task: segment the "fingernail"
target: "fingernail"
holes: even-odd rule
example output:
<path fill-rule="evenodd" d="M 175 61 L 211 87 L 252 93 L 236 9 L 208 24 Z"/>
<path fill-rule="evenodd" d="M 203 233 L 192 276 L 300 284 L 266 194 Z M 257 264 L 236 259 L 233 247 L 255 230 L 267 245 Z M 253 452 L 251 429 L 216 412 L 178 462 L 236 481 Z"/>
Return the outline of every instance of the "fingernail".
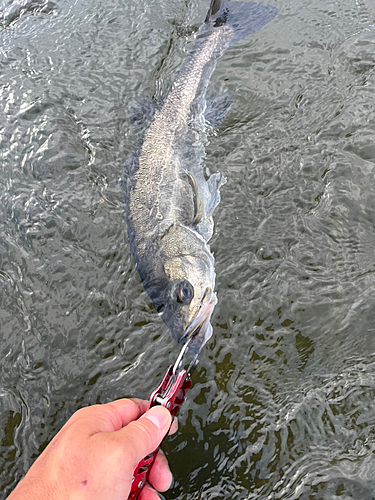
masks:
<path fill-rule="evenodd" d="M 158 490 L 162 492 L 166 491 L 171 488 L 173 481 L 173 476 L 170 470 L 163 470 L 163 476 L 164 485 L 162 486 L 162 490 Z"/>
<path fill-rule="evenodd" d="M 146 418 L 150 420 L 156 427 L 160 429 L 164 429 L 166 426 L 171 424 L 171 416 L 168 411 L 161 407 L 153 407 L 143 415 L 143 418 Z"/>

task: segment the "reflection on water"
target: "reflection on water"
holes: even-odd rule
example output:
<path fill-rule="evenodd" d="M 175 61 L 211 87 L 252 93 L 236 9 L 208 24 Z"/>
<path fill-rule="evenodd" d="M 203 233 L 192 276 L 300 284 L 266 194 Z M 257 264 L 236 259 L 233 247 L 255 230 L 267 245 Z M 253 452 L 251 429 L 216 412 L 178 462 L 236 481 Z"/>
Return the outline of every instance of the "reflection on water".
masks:
<path fill-rule="evenodd" d="M 218 302 L 213 319 L 214 337 L 205 349 L 188 398 L 181 411 L 179 432 L 165 444 L 175 477 L 174 487 L 165 498 L 348 499 L 374 499 L 375 293 L 375 177 L 375 81 L 374 6 L 366 0 L 336 2 L 296 0 L 274 0 L 280 13 L 275 21 L 223 55 L 214 74 L 211 89 L 236 92 L 237 99 L 221 127 L 211 136 L 206 163 L 211 172 L 219 169 L 228 179 L 216 215 L 216 230 L 212 245 L 216 261 Z M 9 0 L 0 6 L 0 91 L 2 99 L 0 129 L 0 359 L 0 496 L 4 499 L 54 434 L 77 408 L 131 394 L 147 398 L 178 350 L 150 304 L 128 253 L 119 180 L 124 160 L 136 146 L 136 136 L 125 114 L 128 106 L 140 99 L 163 96 L 193 41 L 193 34 L 208 10 L 204 2 L 110 0 L 89 2 Z"/>

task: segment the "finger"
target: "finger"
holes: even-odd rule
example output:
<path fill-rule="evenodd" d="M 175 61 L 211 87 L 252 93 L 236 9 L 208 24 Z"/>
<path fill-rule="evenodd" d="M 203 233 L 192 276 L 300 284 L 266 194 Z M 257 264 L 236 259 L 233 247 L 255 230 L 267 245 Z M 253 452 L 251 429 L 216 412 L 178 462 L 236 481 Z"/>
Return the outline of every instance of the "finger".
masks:
<path fill-rule="evenodd" d="M 138 402 L 141 400 L 122 399 L 107 404 L 90 406 L 78 410 L 69 420 L 66 425 L 67 428 L 74 423 L 76 429 L 80 429 L 87 435 L 92 435 L 99 432 L 113 432 L 121 429 L 132 421 L 137 419 L 143 409 L 142 403 Z"/>
<path fill-rule="evenodd" d="M 147 483 L 146 483 L 140 494 L 138 498 L 140 500 L 160 500 L 160 498 L 156 491 Z"/>
<path fill-rule="evenodd" d="M 178 431 L 178 421 L 177 417 L 174 417 L 168 435 L 171 435 Z"/>
<path fill-rule="evenodd" d="M 113 430 L 115 431 L 119 430 L 128 425 L 131 421 L 136 420 L 139 416 L 143 414 L 147 408 L 148 402 L 140 399 L 132 398 L 134 399 L 121 399 L 101 406 L 108 412 L 108 416 L 113 426 Z"/>
<path fill-rule="evenodd" d="M 148 479 L 149 483 L 158 491 L 163 492 L 168 490 L 172 484 L 173 478 L 171 471 L 170 471 L 167 459 L 162 450 L 159 450 L 153 465 L 149 472 Z"/>
<path fill-rule="evenodd" d="M 171 414 L 163 407 L 157 406 L 152 408 L 139 418 L 138 420 L 131 422 L 119 432 L 122 437 L 125 441 L 127 449 L 131 458 L 133 465 L 135 465 L 147 455 L 153 452 L 160 444 L 168 432 L 171 424 Z"/>
<path fill-rule="evenodd" d="M 140 415 L 143 415 L 147 410 L 149 404 L 149 400 L 144 400 L 136 398 L 130 398 L 131 401 L 135 402 L 139 409 Z"/>

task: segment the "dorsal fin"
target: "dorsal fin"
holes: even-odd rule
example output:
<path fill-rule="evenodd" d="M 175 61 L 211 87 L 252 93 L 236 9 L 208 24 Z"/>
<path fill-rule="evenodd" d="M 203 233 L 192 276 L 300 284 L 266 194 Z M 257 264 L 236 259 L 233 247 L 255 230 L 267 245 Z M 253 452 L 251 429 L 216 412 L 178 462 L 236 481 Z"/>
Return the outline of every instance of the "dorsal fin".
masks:
<path fill-rule="evenodd" d="M 218 126 L 224 118 L 231 107 L 233 103 L 235 98 L 235 94 L 227 92 L 220 95 L 213 99 L 208 100 L 204 114 L 206 122 L 211 126 L 214 127 Z"/>

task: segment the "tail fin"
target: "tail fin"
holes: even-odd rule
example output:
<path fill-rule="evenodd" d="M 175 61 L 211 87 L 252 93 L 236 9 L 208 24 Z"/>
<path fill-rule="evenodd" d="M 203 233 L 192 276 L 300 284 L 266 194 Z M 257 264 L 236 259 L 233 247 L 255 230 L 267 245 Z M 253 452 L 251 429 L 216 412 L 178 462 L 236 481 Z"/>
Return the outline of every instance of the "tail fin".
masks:
<path fill-rule="evenodd" d="M 209 9 L 206 17 L 205 22 L 208 22 L 210 18 L 216 14 L 217 14 L 221 7 L 222 1 L 223 0 L 211 0 L 210 8 Z"/>
<path fill-rule="evenodd" d="M 278 11 L 276 8 L 268 5 L 257 4 L 252 2 L 247 3 L 241 2 L 227 2 L 227 0 L 212 0 L 205 21 L 206 24 L 213 28 L 225 25 L 229 26 L 233 32 L 233 37 L 231 45 L 246 37 L 246 36 L 259 30 L 263 27 L 275 17 Z"/>

